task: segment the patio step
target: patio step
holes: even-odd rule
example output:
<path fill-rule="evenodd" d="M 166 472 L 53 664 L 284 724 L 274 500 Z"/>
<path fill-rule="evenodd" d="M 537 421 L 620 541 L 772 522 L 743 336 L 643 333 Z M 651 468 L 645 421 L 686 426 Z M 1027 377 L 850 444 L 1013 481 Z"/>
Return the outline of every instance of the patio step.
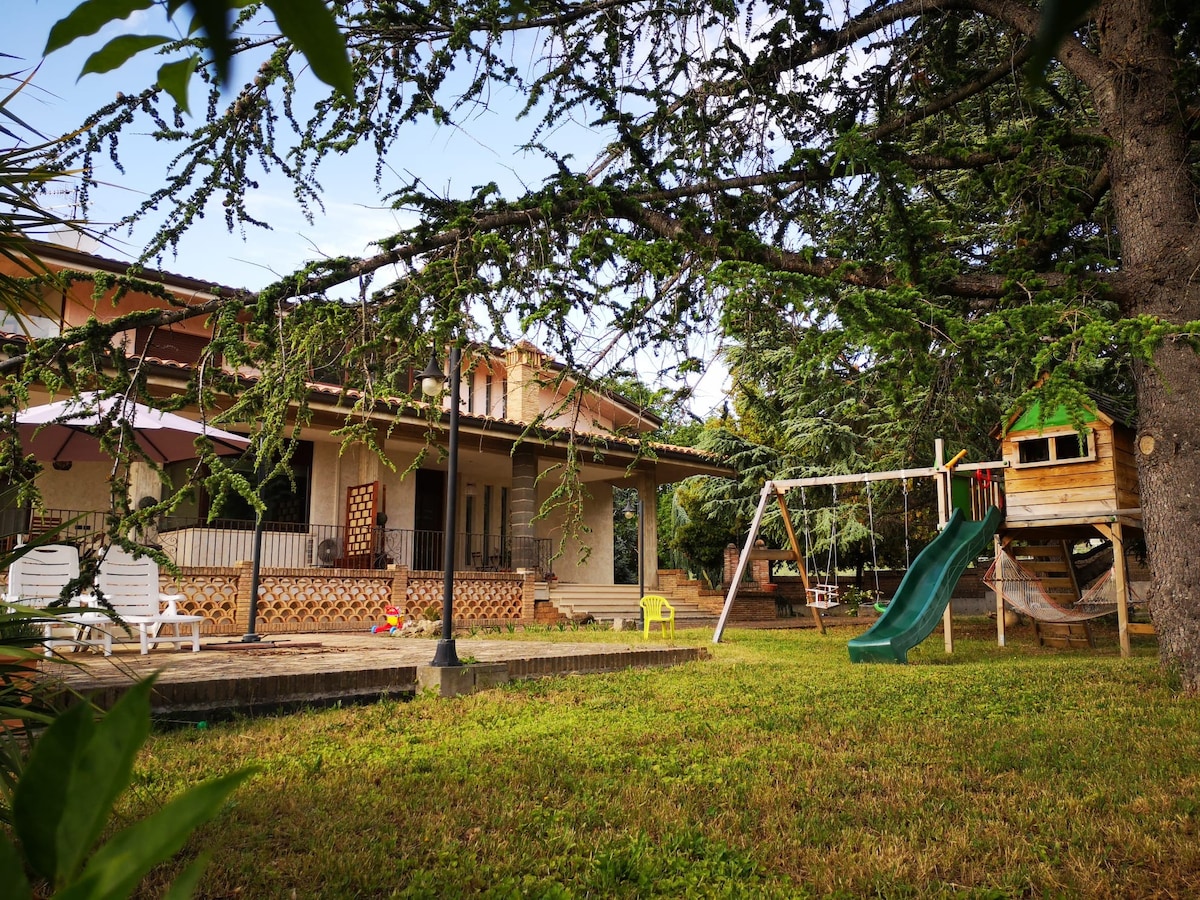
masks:
<path fill-rule="evenodd" d="M 563 584 L 559 583 L 549 590 L 549 598 L 556 608 L 565 615 L 574 618 L 590 615 L 598 621 L 612 621 L 619 618 L 629 622 L 638 620 L 640 616 L 638 585 L 607 585 Z M 715 622 L 716 616 L 693 602 L 667 597 L 676 610 L 676 625 L 706 625 Z"/>

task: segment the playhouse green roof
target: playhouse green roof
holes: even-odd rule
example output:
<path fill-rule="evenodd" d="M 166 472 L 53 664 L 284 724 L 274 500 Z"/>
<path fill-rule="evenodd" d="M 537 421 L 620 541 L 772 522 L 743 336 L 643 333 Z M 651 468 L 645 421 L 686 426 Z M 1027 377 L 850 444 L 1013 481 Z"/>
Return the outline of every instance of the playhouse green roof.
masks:
<path fill-rule="evenodd" d="M 1073 420 L 1065 404 L 1060 404 L 1046 413 L 1044 418 L 1041 418 L 1041 404 L 1035 401 L 1022 411 L 1018 418 L 1009 427 L 1009 431 L 1020 431 L 1041 428 L 1073 425 L 1077 422 L 1089 423 L 1097 421 L 1099 417 L 1094 410 L 1083 410 L 1078 418 Z"/>

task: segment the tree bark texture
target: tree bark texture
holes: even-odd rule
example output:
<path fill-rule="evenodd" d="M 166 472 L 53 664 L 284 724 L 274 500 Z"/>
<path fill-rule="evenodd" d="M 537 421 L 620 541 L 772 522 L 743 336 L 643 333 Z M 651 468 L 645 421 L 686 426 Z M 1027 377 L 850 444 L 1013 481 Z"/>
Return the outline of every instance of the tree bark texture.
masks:
<path fill-rule="evenodd" d="M 1200 301 L 1196 193 L 1189 171 L 1185 114 L 1175 90 L 1171 38 L 1156 24 L 1160 5 L 1152 0 L 1103 0 L 1096 8 L 1103 82 L 1093 93 L 1102 126 L 1112 143 L 1109 155 L 1115 213 L 1121 239 L 1122 269 L 1121 306 L 1126 315 L 1151 314 L 1173 324 L 1200 320 Z M 1139 366 L 1136 373 L 1139 414 L 1137 452 L 1144 525 L 1154 586 L 1150 602 L 1163 662 L 1178 673 L 1186 690 L 1200 690 L 1200 501 L 1200 420 L 1195 405 L 1200 392 L 1200 358 L 1187 342 L 1170 339 L 1155 351 L 1152 364 Z"/>

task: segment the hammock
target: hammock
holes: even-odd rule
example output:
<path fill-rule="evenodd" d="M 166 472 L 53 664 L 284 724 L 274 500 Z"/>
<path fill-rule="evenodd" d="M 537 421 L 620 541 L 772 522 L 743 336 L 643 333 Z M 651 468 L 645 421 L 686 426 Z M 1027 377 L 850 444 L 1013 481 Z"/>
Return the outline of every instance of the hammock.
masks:
<path fill-rule="evenodd" d="M 1038 621 L 1052 623 L 1083 621 L 1109 614 L 1117 610 L 1116 591 L 1112 576 L 1113 570 L 1109 569 L 1087 590 L 1079 600 L 1070 605 L 1062 605 L 1049 595 L 1038 578 L 1023 567 L 1007 552 L 1002 551 L 984 575 L 983 582 L 994 590 L 1002 591 L 1005 600 L 1016 610 Z M 1131 603 L 1142 602 L 1131 589 Z"/>

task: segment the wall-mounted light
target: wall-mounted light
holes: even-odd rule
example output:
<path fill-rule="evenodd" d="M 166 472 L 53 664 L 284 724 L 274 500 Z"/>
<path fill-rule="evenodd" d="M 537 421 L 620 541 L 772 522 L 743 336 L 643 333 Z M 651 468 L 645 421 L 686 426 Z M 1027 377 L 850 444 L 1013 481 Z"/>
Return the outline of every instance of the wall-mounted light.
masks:
<path fill-rule="evenodd" d="M 464 493 L 466 497 L 475 497 L 477 494 L 477 489 L 474 482 L 468 481 L 465 486 Z"/>
<path fill-rule="evenodd" d="M 52 463 L 52 468 L 57 471 L 70 471 L 73 465 L 73 462 L 69 460 L 54 460 Z"/>

